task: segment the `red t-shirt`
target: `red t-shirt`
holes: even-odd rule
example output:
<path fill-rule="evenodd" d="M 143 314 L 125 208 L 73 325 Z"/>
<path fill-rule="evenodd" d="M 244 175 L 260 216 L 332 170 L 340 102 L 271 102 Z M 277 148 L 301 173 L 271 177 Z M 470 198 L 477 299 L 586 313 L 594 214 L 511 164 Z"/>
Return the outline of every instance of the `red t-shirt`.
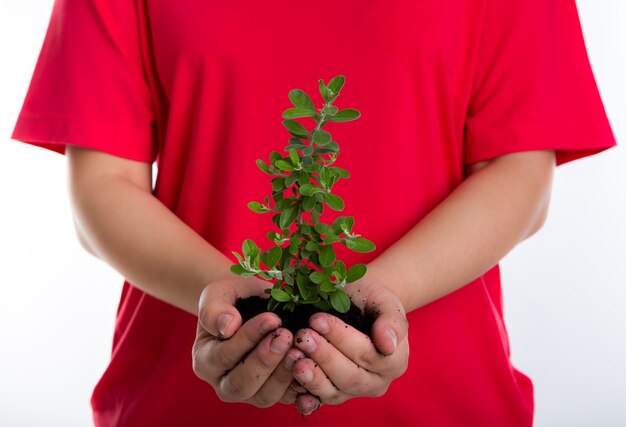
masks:
<path fill-rule="evenodd" d="M 343 215 L 355 215 L 357 231 L 377 243 L 378 251 L 370 254 L 341 253 L 345 262 L 368 262 L 403 235 L 463 181 L 465 164 L 525 150 L 556 149 L 559 164 L 601 151 L 616 144 L 589 63 L 574 0 L 316 1 L 275 2 L 174 0 L 56 0 L 48 32 L 12 138 L 63 153 L 65 144 L 79 145 L 144 162 L 158 162 L 155 197 L 224 254 L 238 249 L 245 237 L 269 244 L 264 234 L 272 228 L 269 218 L 251 213 L 245 205 L 268 194 L 269 182 L 253 163 L 286 145 L 288 134 L 281 124 L 281 112 L 290 106 L 287 94 L 293 87 L 305 90 L 320 104 L 316 80 L 346 75 L 346 85 L 336 105 L 361 110 L 359 121 L 327 126 L 343 149 L 337 164 L 351 171 L 352 177 L 335 186 L 347 205 Z M 533 419 L 533 387 L 530 379 L 512 365 L 503 314 L 498 266 L 459 290 L 409 314 L 411 354 L 407 373 L 393 383 L 384 397 L 353 399 L 340 406 L 325 406 L 303 421 L 294 408 L 278 404 L 268 409 L 220 402 L 209 385 L 195 377 L 190 359 L 197 318 L 125 284 L 118 311 L 111 362 L 94 391 L 92 402 L 96 425 L 146 426 L 275 425 L 444 426 L 529 426 Z M 332 221 L 333 211 L 322 217 Z"/>

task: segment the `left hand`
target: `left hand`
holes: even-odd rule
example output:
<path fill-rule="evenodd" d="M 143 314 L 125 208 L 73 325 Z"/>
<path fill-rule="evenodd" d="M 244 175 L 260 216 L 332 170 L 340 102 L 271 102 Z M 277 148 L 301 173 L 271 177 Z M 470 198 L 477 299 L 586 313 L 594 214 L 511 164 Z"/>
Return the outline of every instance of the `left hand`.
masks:
<path fill-rule="evenodd" d="M 403 306 L 394 293 L 379 280 L 366 275 L 364 278 L 349 285 L 345 289 L 351 297 L 353 302 L 370 315 L 376 317 L 372 329 L 372 339 L 342 321 L 336 317 L 326 313 L 316 313 L 309 321 L 310 328 L 300 330 L 295 336 L 294 345 L 308 357 L 296 361 L 292 371 L 294 377 L 310 394 L 318 397 L 322 403 L 334 405 L 340 404 L 351 398 L 364 396 L 375 397 L 382 396 L 387 390 L 391 382 L 406 371 L 409 353 L 409 345 L 407 335 L 408 324 Z M 320 406 L 308 396 L 296 399 L 296 407 L 304 415 L 308 415 Z"/>

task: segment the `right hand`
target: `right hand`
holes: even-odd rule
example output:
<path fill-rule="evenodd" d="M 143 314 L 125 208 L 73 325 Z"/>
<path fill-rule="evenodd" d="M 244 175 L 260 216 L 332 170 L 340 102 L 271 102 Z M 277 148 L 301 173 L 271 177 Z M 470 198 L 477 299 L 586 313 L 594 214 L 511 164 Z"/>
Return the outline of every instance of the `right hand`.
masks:
<path fill-rule="evenodd" d="M 214 389 L 221 400 L 227 402 L 244 402 L 262 408 L 271 406 L 278 402 L 291 404 L 306 391 L 294 381 L 291 370 L 296 361 L 305 356 L 301 351 L 293 347 L 293 334 L 286 329 L 280 328 L 281 320 L 276 314 L 269 312 L 259 314 L 242 325 L 241 315 L 234 306 L 237 299 L 252 296 L 263 296 L 268 283 L 254 278 L 237 278 L 214 281 L 206 286 L 200 295 L 197 334 L 192 352 L 194 373 L 200 378 L 208 382 Z M 311 404 L 319 406 L 314 397 L 310 396 Z"/>

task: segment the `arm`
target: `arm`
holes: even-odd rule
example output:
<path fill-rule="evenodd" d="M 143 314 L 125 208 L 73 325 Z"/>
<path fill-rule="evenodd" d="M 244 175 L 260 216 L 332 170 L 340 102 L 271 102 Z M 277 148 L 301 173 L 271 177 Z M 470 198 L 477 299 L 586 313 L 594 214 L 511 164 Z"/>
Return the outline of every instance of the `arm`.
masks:
<path fill-rule="evenodd" d="M 468 178 L 404 236 L 368 265 L 367 275 L 350 286 L 352 290 L 360 289 L 358 301 L 366 297 L 365 306 L 385 307 L 373 325 L 374 342 L 378 341 L 378 353 L 365 335 L 344 326 L 338 319 L 322 314 L 314 316 L 310 323 L 311 328 L 297 332 L 296 346 L 308 356 L 295 364 L 293 371 L 296 379 L 324 403 L 337 404 L 356 396 L 378 396 L 385 392 L 390 383 L 405 371 L 409 351 L 406 324 L 400 320 L 399 314 L 415 309 L 457 290 L 481 275 L 493 266 L 517 244 L 538 230 L 545 218 L 549 201 L 555 158 L 553 151 L 536 151 L 511 154 L 469 167 Z"/>
<path fill-rule="evenodd" d="M 234 277 L 229 270 L 229 259 L 212 246 L 185 224 L 151 194 L 151 164 L 121 158 L 96 151 L 68 145 L 69 184 L 75 224 L 78 236 L 85 249 L 110 265 L 141 290 L 197 316 L 199 297 L 205 285 L 221 278 Z"/>
<path fill-rule="evenodd" d="M 262 294 L 266 284 L 258 279 L 243 279 L 230 272 L 230 260 L 196 233 L 152 195 L 151 182 L 151 165 L 75 146 L 68 146 L 69 184 L 76 229 L 82 244 L 91 253 L 109 264 L 141 290 L 199 317 L 196 343 L 193 348 L 193 368 L 198 376 L 210 383 L 222 400 L 247 402 L 257 406 L 268 406 L 280 400 L 287 403 L 295 401 L 295 394 L 290 392 L 292 380 L 290 365 L 299 354 L 294 348 L 285 359 L 293 340 L 292 333 L 280 327 L 280 319 L 274 313 L 263 313 L 242 325 L 240 316 L 234 306 L 235 298 Z M 246 364 L 240 363 L 245 358 Z"/>
<path fill-rule="evenodd" d="M 469 176 L 459 187 L 402 238 L 389 248 L 369 265 L 371 274 L 384 281 L 399 296 L 407 311 L 413 310 L 452 292 L 477 278 L 491 268 L 519 243 L 533 234 L 543 225 L 548 210 L 555 159 L 554 151 L 530 151 L 507 155 L 469 167 Z"/>

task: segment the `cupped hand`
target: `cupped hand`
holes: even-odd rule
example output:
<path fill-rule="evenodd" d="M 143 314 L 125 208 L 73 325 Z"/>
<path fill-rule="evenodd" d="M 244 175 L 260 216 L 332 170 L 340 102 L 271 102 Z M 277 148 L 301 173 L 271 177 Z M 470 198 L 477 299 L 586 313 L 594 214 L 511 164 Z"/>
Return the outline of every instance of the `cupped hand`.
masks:
<path fill-rule="evenodd" d="M 289 404 L 295 402 L 298 396 L 302 396 L 305 405 L 320 405 L 313 396 L 306 397 L 306 390 L 293 381 L 292 370 L 297 359 L 305 357 L 302 352 L 292 347 L 294 335 L 286 329 L 280 328 L 281 320 L 275 313 L 266 312 L 258 315 L 243 324 L 241 316 L 234 305 L 237 299 L 252 296 L 263 296 L 267 283 L 257 279 L 234 278 L 212 282 L 204 288 L 199 301 L 199 313 L 196 339 L 192 351 L 194 372 L 200 378 L 208 382 L 214 389 L 220 399 L 226 402 L 245 402 L 258 407 L 268 407 L 278 402 Z"/>
<path fill-rule="evenodd" d="M 322 403 L 334 405 L 340 404 L 351 398 L 364 396 L 377 397 L 384 394 L 393 380 L 399 377 L 406 371 L 409 353 L 409 345 L 407 335 L 408 324 L 403 306 L 394 293 L 376 278 L 366 276 L 345 288 L 354 303 L 375 319 L 372 327 L 371 338 L 348 325 L 336 317 L 326 313 L 318 313 L 311 317 L 308 328 L 298 331 L 295 337 L 295 346 L 307 356 L 295 362 L 292 372 L 296 380 L 311 394 L 319 398 Z M 301 413 L 308 415 L 312 410 L 311 395 L 296 398 L 296 406 Z"/>

